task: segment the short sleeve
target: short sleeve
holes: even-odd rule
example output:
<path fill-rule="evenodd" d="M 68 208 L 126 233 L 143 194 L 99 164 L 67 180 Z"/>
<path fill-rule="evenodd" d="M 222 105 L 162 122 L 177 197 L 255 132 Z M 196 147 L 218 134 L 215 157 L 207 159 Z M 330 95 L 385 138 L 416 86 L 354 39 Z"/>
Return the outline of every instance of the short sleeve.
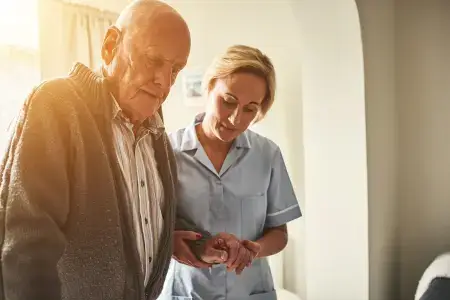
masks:
<path fill-rule="evenodd" d="M 298 201 L 295 195 L 293 187 L 287 171 L 285 163 L 279 148 L 277 150 L 274 156 L 272 165 L 270 181 L 267 194 L 268 205 L 267 212 L 267 216 L 265 226 L 267 228 L 275 227 L 283 225 L 302 216 Z"/>

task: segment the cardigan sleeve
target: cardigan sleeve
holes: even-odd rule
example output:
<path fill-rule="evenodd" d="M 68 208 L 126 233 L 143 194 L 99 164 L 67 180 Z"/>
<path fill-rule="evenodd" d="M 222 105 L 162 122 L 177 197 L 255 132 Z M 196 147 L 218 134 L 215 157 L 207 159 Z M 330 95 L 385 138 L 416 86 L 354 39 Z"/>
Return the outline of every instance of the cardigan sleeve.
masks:
<path fill-rule="evenodd" d="M 40 87 L 30 95 L 21 112 L 0 171 L 1 179 L 0 191 L 1 201 L 0 211 L 1 287 L 2 299 L 15 300 L 35 300 L 40 299 L 61 300 L 61 287 L 57 269 L 57 264 L 65 249 L 66 239 L 62 230 L 69 212 L 69 185 L 66 143 L 67 134 L 64 130 L 65 116 L 60 113 L 63 109 L 57 98 Z"/>
<path fill-rule="evenodd" d="M 198 259 L 200 259 L 201 252 L 203 251 L 204 245 L 213 236 L 207 231 L 203 230 L 199 228 L 190 220 L 186 219 L 182 212 L 178 209 L 176 209 L 175 224 L 175 230 L 192 231 L 196 232 L 201 234 L 202 236 L 199 240 L 193 241 L 187 241 L 189 246 Z M 178 179 L 178 166 L 176 161 L 176 157 L 174 152 L 172 143 L 168 143 L 169 152 L 168 150 L 169 161 L 171 172 L 173 177 L 174 187 L 175 201 L 179 202 L 178 201 L 178 190 L 179 186 Z M 169 141 L 173 142 L 171 138 L 167 137 Z"/>

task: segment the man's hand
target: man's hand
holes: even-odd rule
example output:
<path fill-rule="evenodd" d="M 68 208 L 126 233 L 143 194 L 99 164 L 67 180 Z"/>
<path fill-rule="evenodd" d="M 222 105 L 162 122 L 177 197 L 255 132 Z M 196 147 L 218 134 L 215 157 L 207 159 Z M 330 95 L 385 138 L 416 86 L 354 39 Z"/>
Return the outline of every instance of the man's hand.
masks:
<path fill-rule="evenodd" d="M 228 271 L 232 271 L 235 270 L 237 275 L 241 274 L 245 267 L 249 266 L 255 256 L 253 252 L 255 245 L 250 245 L 252 251 L 246 248 L 237 237 L 231 234 L 227 233 L 220 233 L 213 238 L 217 240 L 220 247 L 228 252 L 228 258 L 225 262 Z"/>
<path fill-rule="evenodd" d="M 225 247 L 224 248 L 223 240 L 217 237 L 214 237 L 210 239 L 205 243 L 202 253 L 200 255 L 201 259 L 205 262 L 211 264 L 218 264 L 226 262 L 228 258 L 228 254 Z"/>
<path fill-rule="evenodd" d="M 191 231 L 175 231 L 173 237 L 174 245 L 173 258 L 179 262 L 193 267 L 200 268 L 207 268 L 212 265 L 202 261 L 197 258 L 190 248 L 186 241 L 195 241 L 201 238 L 201 235 L 195 232 Z"/>

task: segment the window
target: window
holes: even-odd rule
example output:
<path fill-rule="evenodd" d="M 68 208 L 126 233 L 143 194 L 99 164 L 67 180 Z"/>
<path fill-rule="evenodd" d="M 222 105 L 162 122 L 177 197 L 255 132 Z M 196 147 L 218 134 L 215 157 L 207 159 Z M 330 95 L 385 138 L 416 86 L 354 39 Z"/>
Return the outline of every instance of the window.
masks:
<path fill-rule="evenodd" d="M 37 84 L 40 79 L 38 41 L 38 19 L 37 0 L 0 0 L 0 84 L 2 95 L 0 98 L 0 153 L 2 154 L 7 141 L 7 130 L 11 122 L 16 115 L 24 100 L 31 90 L 33 86 Z"/>

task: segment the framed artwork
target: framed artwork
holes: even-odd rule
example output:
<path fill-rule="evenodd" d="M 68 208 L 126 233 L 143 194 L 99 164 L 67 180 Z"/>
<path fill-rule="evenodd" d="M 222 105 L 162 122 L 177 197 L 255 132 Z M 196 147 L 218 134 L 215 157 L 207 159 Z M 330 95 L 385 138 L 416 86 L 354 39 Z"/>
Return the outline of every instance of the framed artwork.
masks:
<path fill-rule="evenodd" d="M 203 106 L 205 103 L 204 95 L 202 88 L 202 82 L 204 74 L 201 70 L 197 69 L 184 69 L 182 76 L 182 89 L 183 99 L 186 106 Z"/>

